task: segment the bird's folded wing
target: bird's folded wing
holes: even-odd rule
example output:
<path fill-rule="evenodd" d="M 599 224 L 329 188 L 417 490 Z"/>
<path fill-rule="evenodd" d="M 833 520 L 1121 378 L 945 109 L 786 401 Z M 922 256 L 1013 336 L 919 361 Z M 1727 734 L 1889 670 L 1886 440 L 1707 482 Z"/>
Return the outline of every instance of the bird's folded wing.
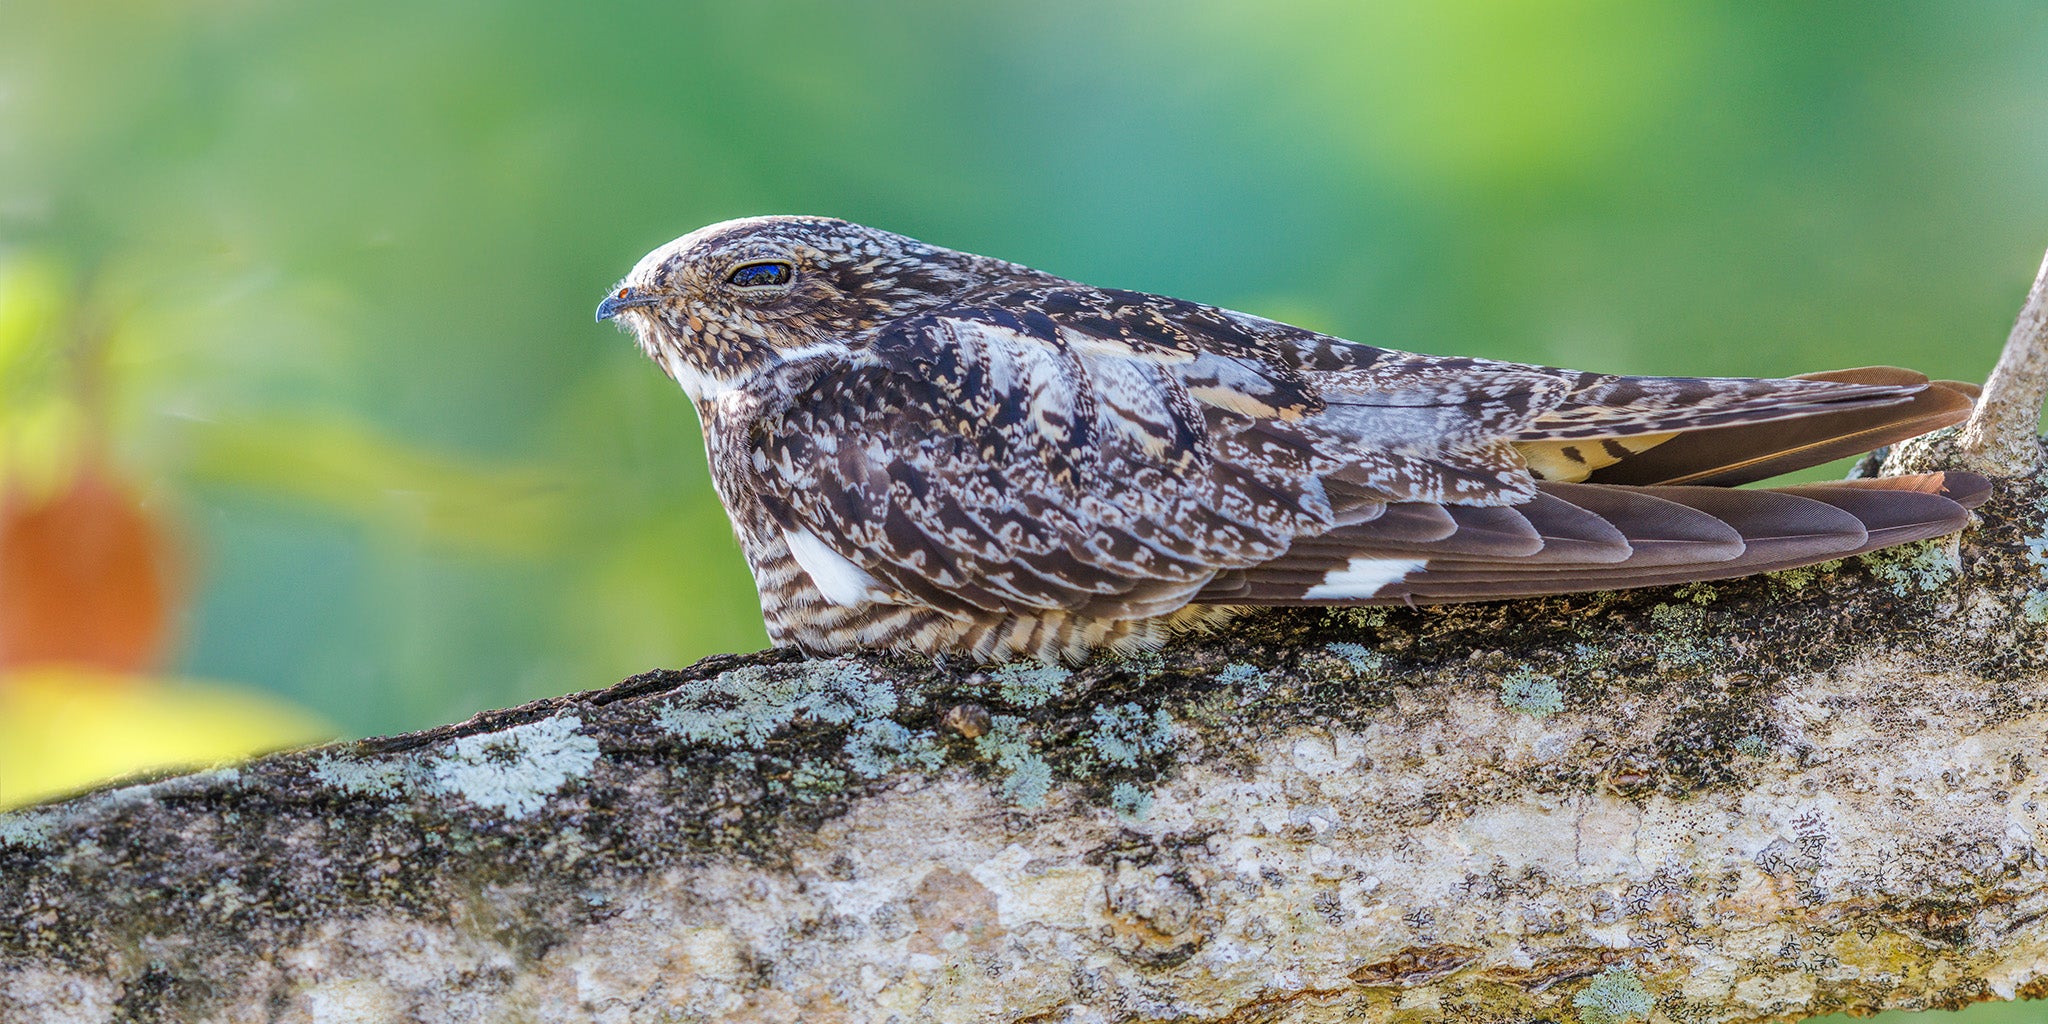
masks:
<path fill-rule="evenodd" d="M 1388 416 L 1327 409 L 1301 360 L 1285 346 L 1321 336 L 1197 305 L 1130 293 L 1052 289 L 1004 295 L 895 322 L 870 339 L 853 363 L 826 370 L 763 420 L 755 446 L 755 487 L 771 517 L 859 567 L 879 591 L 962 613 L 1057 611 L 1135 619 L 1173 612 L 1219 572 L 1279 557 L 1297 538 L 1383 514 L 1388 500 L 1455 493 L 1464 501 L 1503 503 L 1523 498 L 1531 479 L 1512 449 L 1475 424 L 1495 406 L 1464 399 L 1432 403 L 1436 388 L 1465 381 L 1470 360 L 1436 360 L 1424 374 L 1393 374 L 1379 394 L 1402 409 Z M 1322 343 L 1356 368 L 1386 353 L 1324 338 Z M 1386 423 L 1405 431 L 1390 444 L 1371 433 Z"/>
<path fill-rule="evenodd" d="M 1156 339 L 1089 336 L 1044 316 L 995 307 L 958 311 L 898 323 L 857 364 L 825 373 L 764 422 L 757 440 L 755 484 L 765 507 L 785 530 L 805 532 L 873 577 L 882 592 L 962 613 L 1059 610 L 1120 619 L 1169 613 L 1182 605 L 1222 567 L 1254 564 L 1279 555 L 1296 536 L 1328 526 L 1332 512 L 1314 471 L 1335 467 L 1299 450 L 1282 459 L 1286 467 L 1241 465 L 1217 454 L 1202 408 L 1171 367 L 1182 355 Z"/>
<path fill-rule="evenodd" d="M 1967 524 L 1970 510 L 1989 496 L 1989 481 L 1974 474 L 1953 472 L 1756 490 L 1690 486 L 1627 487 L 1590 484 L 1541 484 L 1538 499 L 1511 509 L 1440 508 L 1456 525 L 1444 538 L 1424 541 L 1382 534 L 1371 521 L 1298 543 L 1286 555 L 1257 566 L 1222 574 L 1195 598 L 1204 603 L 1258 605 L 1386 604 L 1466 602 L 1721 579 L 1806 565 L 1954 532 Z M 1535 544 L 1494 520 L 1503 512 L 1519 513 Z M 1397 504 L 1388 516 L 1414 514 Z"/>
<path fill-rule="evenodd" d="M 1958 529 L 1963 502 L 1879 483 L 1825 491 L 1738 492 L 1716 487 L 1621 487 L 1538 481 L 1526 460 L 1542 446 L 1626 442 L 1600 469 L 1617 473 L 1666 446 L 1683 456 L 1648 474 L 1702 473 L 1716 484 L 1755 465 L 1777 470 L 1956 414 L 1953 399 L 1903 371 L 1855 371 L 1834 381 L 1633 378 L 1375 349 L 1220 310 L 1146 295 L 1079 288 L 1013 292 L 896 321 L 869 338 L 852 361 L 822 370 L 756 425 L 753 488 L 796 548 L 852 564 L 821 590 L 827 600 L 905 600 L 963 614 L 1057 611 L 1119 619 L 1165 615 L 1188 603 L 1324 603 L 1457 601 L 1740 575 Z M 1736 443 L 1692 440 L 1701 435 L 1735 435 Z M 1552 452 L 1564 469 L 1587 466 Z"/>

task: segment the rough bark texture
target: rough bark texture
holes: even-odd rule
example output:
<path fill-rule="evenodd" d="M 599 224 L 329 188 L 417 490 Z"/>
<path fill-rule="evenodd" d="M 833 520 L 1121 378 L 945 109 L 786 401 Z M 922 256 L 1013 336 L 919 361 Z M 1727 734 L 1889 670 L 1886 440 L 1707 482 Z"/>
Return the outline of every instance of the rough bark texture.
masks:
<path fill-rule="evenodd" d="M 1157 656 L 1068 670 L 1025 664 L 972 672 L 888 657 L 805 662 L 783 652 L 720 658 L 418 734 L 283 754 L 224 770 L 117 786 L 0 818 L 0 1020 L 9 1021 L 1303 1021 L 1763 1021 L 1886 1007 L 1928 1008 L 2048 994 L 2048 490 L 2026 475 L 2007 480 L 1963 538 L 1729 584 L 1444 609 L 1266 614 Z M 2032 425 L 2042 380 L 1997 390 L 1969 451 L 1938 437 L 1893 454 L 1893 466 L 2039 465 Z M 2048 359 L 2037 315 L 2014 333 L 2013 367 Z"/>
<path fill-rule="evenodd" d="M 2003 476 L 2032 476 L 2042 470 L 2041 448 L 2035 443 L 2042 415 L 2041 397 L 2048 392 L 2048 343 L 2042 343 L 2048 336 L 2048 259 L 2044 259 L 2000 358 L 1987 383 L 1978 415 L 1967 424 L 1958 445 L 1962 465 Z"/>

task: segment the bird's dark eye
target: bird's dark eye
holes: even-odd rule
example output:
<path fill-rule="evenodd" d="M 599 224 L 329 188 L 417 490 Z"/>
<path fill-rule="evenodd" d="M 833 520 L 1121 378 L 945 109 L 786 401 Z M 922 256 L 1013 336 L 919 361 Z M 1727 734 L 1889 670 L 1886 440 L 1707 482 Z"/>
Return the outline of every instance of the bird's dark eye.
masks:
<path fill-rule="evenodd" d="M 728 283 L 740 287 L 762 287 L 784 285 L 790 282 L 794 273 L 792 265 L 782 261 L 764 261 L 740 265 L 728 275 Z"/>

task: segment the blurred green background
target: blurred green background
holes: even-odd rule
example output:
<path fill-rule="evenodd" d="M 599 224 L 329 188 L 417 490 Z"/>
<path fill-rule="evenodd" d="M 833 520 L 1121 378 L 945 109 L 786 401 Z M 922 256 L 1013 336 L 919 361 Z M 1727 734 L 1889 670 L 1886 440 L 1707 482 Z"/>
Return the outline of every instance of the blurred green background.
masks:
<path fill-rule="evenodd" d="M 1646 4 L 1629 0 L 1439 4 L 649 4 L 573 8 L 541 2 L 8 2 L 0 5 L 0 487 L 20 509 L 63 493 L 84 467 L 119 481 L 149 538 L 136 557 L 165 580 L 161 636 L 115 667 L 184 687 L 222 686 L 276 712 L 274 732 L 390 733 L 765 642 L 751 585 L 708 482 L 690 403 L 591 307 L 643 252 L 705 222 L 758 213 L 830 213 L 1105 285 L 1159 291 L 1279 317 L 1372 343 L 1622 371 L 1767 375 L 1879 362 L 1981 380 L 2048 239 L 2048 14 L 2033 3 Z"/>

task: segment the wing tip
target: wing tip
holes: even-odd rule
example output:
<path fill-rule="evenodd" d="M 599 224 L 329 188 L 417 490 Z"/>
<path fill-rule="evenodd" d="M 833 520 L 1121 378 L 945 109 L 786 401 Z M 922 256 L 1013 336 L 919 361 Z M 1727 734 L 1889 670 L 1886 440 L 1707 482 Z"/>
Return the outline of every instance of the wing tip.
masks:
<path fill-rule="evenodd" d="M 1939 493 L 1967 509 L 1974 509 L 1982 505 L 1991 497 L 1994 487 L 1992 480 L 1988 477 L 1978 473 L 1962 471 L 1946 471 L 1933 475 L 1939 478 Z"/>
<path fill-rule="evenodd" d="M 1985 503 L 1991 496 L 1994 488 L 1993 482 L 1988 476 L 1968 471 L 1947 470 L 1934 472 L 1839 481 L 1829 484 L 1809 485 L 1805 487 L 1852 487 L 1859 490 L 1876 490 L 1919 493 L 1942 497 L 1966 509 L 1974 509 Z"/>

